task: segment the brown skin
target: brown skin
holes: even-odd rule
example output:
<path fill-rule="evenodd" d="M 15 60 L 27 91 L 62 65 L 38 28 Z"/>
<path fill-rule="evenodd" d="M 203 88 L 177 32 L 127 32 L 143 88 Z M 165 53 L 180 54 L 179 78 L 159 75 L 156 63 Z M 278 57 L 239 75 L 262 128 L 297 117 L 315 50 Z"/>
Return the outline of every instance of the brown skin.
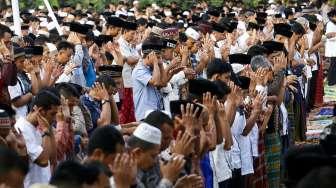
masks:
<path fill-rule="evenodd" d="M 52 106 L 48 109 L 39 108 L 35 106 L 33 107 L 34 111 L 30 112 L 27 117 L 27 121 L 29 122 L 36 127 L 41 125 L 43 133 L 44 132 L 49 132 L 50 134 L 50 125 L 55 119 L 59 106 Z M 50 161 L 54 156 L 55 152 L 54 137 L 51 132 L 51 137 L 47 136 L 42 138 L 42 144 L 43 150 L 42 152 L 34 162 L 38 165 L 42 167 L 46 167 L 49 163 L 49 159 Z M 41 118 L 45 118 L 42 122 Z"/>
<path fill-rule="evenodd" d="M 1 39 L 4 44 L 5 44 L 8 49 L 11 49 L 11 41 L 12 35 L 9 33 L 5 32 L 3 38 Z"/>
<path fill-rule="evenodd" d="M 134 39 L 135 34 L 136 36 L 136 31 L 132 30 L 125 30 L 124 33 L 123 38 L 124 36 L 124 38 L 128 43 L 132 43 Z"/>
<path fill-rule="evenodd" d="M 162 136 L 161 143 L 161 151 L 162 151 L 168 148 L 173 138 L 173 130 L 174 132 L 173 126 L 170 125 L 166 123 L 164 123 L 161 127 Z"/>
<path fill-rule="evenodd" d="M 23 184 L 25 176 L 25 174 L 19 170 L 17 169 L 13 169 L 0 176 L 0 185 L 4 184 L 5 185 L 9 187 L 16 188 L 23 188 Z"/>
<path fill-rule="evenodd" d="M 167 48 L 166 50 L 165 48 L 162 55 L 163 59 L 170 61 L 172 60 L 174 56 L 173 57 L 174 53 L 174 49 L 172 48 Z"/>
<path fill-rule="evenodd" d="M 91 188 L 108 188 L 110 187 L 110 183 L 109 178 L 106 174 L 102 173 L 100 175 L 99 173 L 98 180 L 92 185 L 87 185 L 84 187 Z"/>
<path fill-rule="evenodd" d="M 61 64 L 62 65 L 66 65 L 70 60 L 71 56 L 73 52 L 73 50 L 69 49 L 63 49 L 59 51 L 56 57 L 57 62 Z"/>
<path fill-rule="evenodd" d="M 213 81 L 220 80 L 226 83 L 228 83 L 230 80 L 230 75 L 231 77 L 230 73 L 224 73 L 222 74 L 217 74 L 213 75 L 211 79 L 209 80 Z"/>
<path fill-rule="evenodd" d="M 150 169 L 155 165 L 158 154 L 159 156 L 160 150 L 160 145 L 156 145 L 151 149 L 147 150 L 143 150 L 140 148 L 136 148 L 132 149 L 131 153 L 135 156 L 137 163 L 138 168 L 145 171 Z"/>
<path fill-rule="evenodd" d="M 103 164 L 108 166 L 109 165 L 113 164 L 113 162 L 115 158 L 116 154 L 120 153 L 120 154 L 124 152 L 125 149 L 123 145 L 119 144 L 117 144 L 116 148 L 116 152 L 114 153 L 108 154 L 104 153 L 101 149 L 95 149 L 91 155 L 88 158 L 89 161 L 98 161 L 103 163 Z"/>

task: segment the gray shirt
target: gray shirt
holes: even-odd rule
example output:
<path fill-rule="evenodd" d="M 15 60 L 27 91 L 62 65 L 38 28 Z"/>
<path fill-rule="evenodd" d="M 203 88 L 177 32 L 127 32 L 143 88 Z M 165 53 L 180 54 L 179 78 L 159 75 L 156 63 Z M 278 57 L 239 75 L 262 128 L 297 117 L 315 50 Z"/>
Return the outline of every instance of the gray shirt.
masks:
<path fill-rule="evenodd" d="M 150 85 L 149 82 L 151 80 L 152 76 L 152 72 L 149 67 L 148 67 L 144 65 L 142 60 L 140 60 L 136 67 L 134 69 L 132 73 L 133 93 L 133 98 L 135 109 L 135 116 L 137 121 L 146 118 L 144 117 L 147 110 L 162 110 L 163 108 L 162 97 L 159 90 L 155 87 Z"/>

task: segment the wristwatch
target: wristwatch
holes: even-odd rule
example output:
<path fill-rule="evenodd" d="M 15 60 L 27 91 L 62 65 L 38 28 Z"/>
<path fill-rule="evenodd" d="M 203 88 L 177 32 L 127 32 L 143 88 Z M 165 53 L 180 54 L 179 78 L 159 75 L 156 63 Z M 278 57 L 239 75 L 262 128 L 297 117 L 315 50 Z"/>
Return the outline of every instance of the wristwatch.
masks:
<path fill-rule="evenodd" d="M 102 100 L 101 102 L 103 106 L 105 103 L 110 103 L 112 101 L 110 100 Z"/>
<path fill-rule="evenodd" d="M 46 136 L 51 137 L 51 133 L 49 131 L 45 131 L 42 135 L 42 138 Z"/>

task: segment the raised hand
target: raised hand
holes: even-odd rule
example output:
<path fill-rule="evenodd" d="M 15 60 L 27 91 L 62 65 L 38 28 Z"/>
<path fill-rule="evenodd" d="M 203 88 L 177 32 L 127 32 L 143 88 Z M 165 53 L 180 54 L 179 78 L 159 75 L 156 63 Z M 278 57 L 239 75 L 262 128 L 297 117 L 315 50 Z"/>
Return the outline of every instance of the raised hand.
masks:
<path fill-rule="evenodd" d="M 217 109 L 218 116 L 222 118 L 226 118 L 226 114 L 225 107 L 224 103 L 222 103 L 218 101 L 217 100 L 217 105 L 218 111 Z"/>
<path fill-rule="evenodd" d="M 195 79 L 196 78 L 196 74 L 195 70 L 194 70 L 190 68 L 184 68 L 183 73 L 184 71 L 185 76 L 188 80 Z"/>
<path fill-rule="evenodd" d="M 113 174 L 114 182 L 115 180 L 116 187 L 129 187 L 135 183 L 137 172 L 137 166 L 134 157 L 131 155 L 125 153 L 123 154 L 116 154 L 116 156 L 114 160 L 112 165 L 108 165 L 110 169 Z"/>
<path fill-rule="evenodd" d="M 180 47 L 180 52 L 183 58 L 184 57 L 188 57 L 189 56 L 189 52 L 188 47 L 187 47 L 183 45 Z"/>
<path fill-rule="evenodd" d="M 267 81 L 265 78 L 268 72 L 268 70 L 263 68 L 259 68 L 259 70 L 258 68 L 255 74 L 255 77 L 254 77 L 256 81 L 256 84 L 259 85 L 263 85 L 267 84 L 264 82 Z"/>
<path fill-rule="evenodd" d="M 82 44 L 81 43 L 81 42 L 79 38 L 76 33 L 72 32 L 69 34 L 68 40 L 67 38 L 67 41 L 76 45 Z"/>
<path fill-rule="evenodd" d="M 53 76 L 51 77 L 57 80 L 63 73 L 64 71 L 64 68 L 60 65 L 56 65 L 52 71 L 51 75 Z"/>
<path fill-rule="evenodd" d="M 201 48 L 200 55 L 200 62 L 206 63 L 207 64 L 210 60 L 210 58 L 207 50 L 203 48 L 202 50 Z"/>
<path fill-rule="evenodd" d="M 34 73 L 34 65 L 33 65 L 31 61 L 30 63 L 30 61 L 26 59 L 24 62 L 24 68 L 25 72 L 30 73 Z"/>
<path fill-rule="evenodd" d="M 172 160 L 168 161 L 165 165 L 161 160 L 160 164 L 160 168 L 163 179 L 164 178 L 168 180 L 173 183 L 174 182 L 176 181 L 185 164 L 185 160 L 181 157 L 177 156 L 178 157 L 174 157 Z"/>
<path fill-rule="evenodd" d="M 151 52 L 148 56 L 149 63 L 152 65 L 157 64 L 155 63 L 159 63 L 159 61 L 156 54 L 154 53 L 156 52 Z"/>
<path fill-rule="evenodd" d="M 298 80 L 297 76 L 294 75 L 290 75 L 286 77 L 287 86 L 289 86 L 297 83 L 298 81 Z"/>
<path fill-rule="evenodd" d="M 15 150 L 19 155 L 20 156 L 26 156 L 27 154 L 26 142 L 25 142 L 24 138 L 20 129 L 18 129 L 18 131 L 14 128 L 13 127 L 12 131 L 15 137 L 15 143 L 16 141 L 14 148 L 15 146 Z"/>
<path fill-rule="evenodd" d="M 200 109 L 197 107 L 198 108 L 194 109 L 194 104 L 192 104 L 188 103 L 185 108 L 184 105 L 181 105 L 182 120 L 184 127 L 185 125 L 186 130 L 191 131 L 188 133 L 193 133 L 193 129 L 195 125 L 197 125 L 198 118 L 196 116 L 198 112 Z"/>
<path fill-rule="evenodd" d="M 43 69 L 45 73 L 45 74 L 50 75 L 52 72 L 54 68 L 55 67 L 54 62 L 53 63 L 49 57 L 44 57 L 42 61 L 43 61 Z"/>
<path fill-rule="evenodd" d="M 101 101 L 104 100 L 109 100 L 110 97 L 106 89 L 104 84 L 96 83 L 93 89 L 93 92 L 91 92 L 91 96 L 97 100 Z"/>
<path fill-rule="evenodd" d="M 252 105 L 252 108 L 254 112 L 260 113 L 262 109 L 262 103 L 264 99 L 264 96 L 263 96 L 259 94 L 254 98 Z"/>
<path fill-rule="evenodd" d="M 213 115 L 217 113 L 217 97 L 215 96 L 211 96 L 211 93 L 209 92 L 203 94 L 203 106 L 204 104 L 207 108 L 209 112 L 209 114 L 212 114 Z"/>
<path fill-rule="evenodd" d="M 65 66 L 64 71 L 65 74 L 68 75 L 75 69 L 79 67 L 79 65 L 77 65 L 74 63 L 70 63 L 69 65 Z"/>
<path fill-rule="evenodd" d="M 191 135 L 186 132 L 182 133 L 182 131 L 179 131 L 176 139 L 175 144 L 172 148 L 172 152 L 178 154 L 182 155 L 187 156 L 192 153 L 194 148 L 193 145 L 196 138 L 196 137 Z"/>
<path fill-rule="evenodd" d="M 189 175 L 179 178 L 175 184 L 174 188 L 203 188 L 204 186 L 203 178 L 202 177 L 195 174 L 191 174 L 193 175 Z"/>

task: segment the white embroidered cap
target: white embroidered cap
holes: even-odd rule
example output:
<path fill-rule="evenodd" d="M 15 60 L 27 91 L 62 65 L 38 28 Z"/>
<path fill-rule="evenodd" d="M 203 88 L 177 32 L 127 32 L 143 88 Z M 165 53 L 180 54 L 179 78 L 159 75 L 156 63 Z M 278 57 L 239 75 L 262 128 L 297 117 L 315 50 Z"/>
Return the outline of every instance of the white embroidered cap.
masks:
<path fill-rule="evenodd" d="M 49 53 L 54 54 L 55 52 L 56 54 L 58 50 L 57 49 L 56 45 L 55 45 L 52 43 L 46 43 L 47 49 L 48 47 Z"/>
<path fill-rule="evenodd" d="M 37 36 L 38 35 L 44 35 L 48 37 L 49 37 L 50 33 L 49 35 L 49 32 L 42 30 L 38 30 Z"/>
<path fill-rule="evenodd" d="M 160 145 L 161 143 L 161 131 L 157 128 L 146 123 L 141 123 L 136 129 L 132 135 L 140 139 L 150 143 Z"/>
<path fill-rule="evenodd" d="M 59 10 L 58 15 L 63 18 L 68 16 L 68 13 L 60 11 Z"/>
<path fill-rule="evenodd" d="M 200 34 L 195 30 L 193 28 L 189 27 L 185 32 L 186 36 L 191 38 L 195 40 L 198 40 L 200 38 Z"/>
<path fill-rule="evenodd" d="M 237 74 L 243 70 L 244 70 L 244 65 L 236 63 L 235 63 L 231 64 L 231 65 L 234 73 Z"/>

